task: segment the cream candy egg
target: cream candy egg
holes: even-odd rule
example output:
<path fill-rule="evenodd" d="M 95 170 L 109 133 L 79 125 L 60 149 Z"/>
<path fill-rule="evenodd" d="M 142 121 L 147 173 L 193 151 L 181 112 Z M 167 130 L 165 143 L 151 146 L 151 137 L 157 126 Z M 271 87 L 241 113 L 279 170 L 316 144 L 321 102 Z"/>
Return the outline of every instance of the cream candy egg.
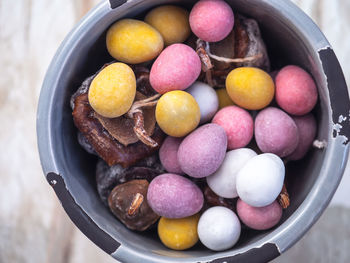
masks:
<path fill-rule="evenodd" d="M 238 196 L 236 188 L 236 178 L 237 174 L 242 167 L 252 158 L 257 155 L 254 151 L 248 148 L 242 148 L 227 152 L 224 160 L 219 169 L 213 174 L 207 177 L 206 178 L 209 187 L 218 195 L 225 198 L 234 198 Z"/>
<path fill-rule="evenodd" d="M 189 87 L 189 88 L 185 91 L 189 93 L 194 97 L 198 104 L 200 109 L 201 117 L 200 122 L 201 124 L 210 121 L 218 110 L 219 104 L 218 96 L 217 95 L 214 89 L 210 86 L 202 82 L 197 81 Z"/>
<path fill-rule="evenodd" d="M 246 203 L 255 207 L 262 207 L 271 204 L 278 196 L 282 189 L 285 175 L 285 169 L 283 161 L 276 155 L 271 153 L 265 153 L 251 158 L 237 174 L 236 185 L 238 196 Z"/>
<path fill-rule="evenodd" d="M 225 207 L 220 206 L 216 206 L 210 208 L 203 213 L 200 217 L 197 230 L 200 241 L 208 248 L 215 251 L 221 251 L 232 247 L 238 240 L 240 236 L 241 230 L 241 225 L 239 220 L 235 213 L 231 210 Z"/>

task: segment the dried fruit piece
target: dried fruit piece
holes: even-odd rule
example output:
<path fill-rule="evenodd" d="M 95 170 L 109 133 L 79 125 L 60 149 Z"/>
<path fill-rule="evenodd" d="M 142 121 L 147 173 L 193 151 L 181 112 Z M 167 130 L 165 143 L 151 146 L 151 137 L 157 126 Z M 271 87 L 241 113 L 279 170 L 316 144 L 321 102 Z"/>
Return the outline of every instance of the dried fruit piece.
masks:
<path fill-rule="evenodd" d="M 131 118 L 123 116 L 116 118 L 106 118 L 102 116 L 95 112 L 94 117 L 98 119 L 104 128 L 108 131 L 110 135 L 121 143 L 125 146 L 139 141 L 139 138 L 134 131 L 135 121 Z M 144 129 L 148 136 L 151 136 L 154 132 L 156 120 L 155 117 L 155 104 L 154 106 L 145 108 L 143 109 L 142 118 L 144 118 Z M 137 102 L 146 99 L 147 97 L 141 93 L 137 91 L 135 101 Z"/>
<path fill-rule="evenodd" d="M 97 154 L 111 166 L 115 164 L 120 164 L 124 167 L 128 167 L 134 164 L 138 161 L 154 153 L 159 147 L 151 147 L 139 142 L 130 145 L 126 147 L 121 144 L 116 140 L 106 131 L 98 120 L 94 116 L 94 110 L 90 107 L 87 94 L 82 94 L 76 98 L 73 114 L 74 122 L 76 126 L 82 133 L 87 140 L 93 147 Z M 159 145 L 160 145 L 164 138 L 164 134 L 157 126 L 152 137 Z"/>
<path fill-rule="evenodd" d="M 153 224 L 158 220 L 159 216 L 153 212 L 147 202 L 147 192 L 149 183 L 145 180 L 133 180 L 126 183 L 118 185 L 113 189 L 109 196 L 108 200 L 108 204 L 112 212 L 124 225 L 130 229 L 134 230 L 143 231 Z"/>
<path fill-rule="evenodd" d="M 212 43 L 210 43 L 210 51 L 214 54 L 221 57 L 231 58 L 240 57 L 245 57 L 245 52 L 244 54 L 240 54 L 240 56 L 236 55 L 235 48 L 236 47 L 235 42 L 235 30 L 232 30 L 228 36 L 224 39 L 218 42 Z M 213 63 L 215 69 L 218 70 L 222 70 L 230 68 L 231 64 L 219 61 L 213 59 L 212 63 Z M 238 27 L 237 26 L 236 24 L 234 28 Z"/>
<path fill-rule="evenodd" d="M 223 206 L 232 210 L 235 211 L 236 203 L 236 199 L 227 199 L 219 196 L 214 193 L 210 188 L 211 187 L 206 186 L 204 189 L 204 191 L 205 205 L 210 207 L 215 206 Z"/>
<path fill-rule="evenodd" d="M 96 176 L 97 190 L 101 199 L 105 205 L 108 205 L 107 200 L 110 193 L 115 186 L 126 182 L 131 180 L 140 179 L 144 179 L 150 182 L 158 175 L 163 173 L 165 171 L 158 159 L 156 155 L 151 155 L 153 156 L 148 157 L 137 163 L 134 167 L 124 168 L 120 165 L 116 165 L 110 166 L 102 160 L 100 159 L 97 164 L 96 169 Z"/>
<path fill-rule="evenodd" d="M 239 67 L 248 67 L 246 66 L 258 67 L 268 71 L 270 70 L 270 63 L 265 44 L 261 36 L 259 27 L 257 22 L 252 19 L 248 19 L 241 15 L 235 17 L 235 27 L 226 38 L 221 41 L 214 43 L 209 43 L 197 38 L 196 43 L 196 50 L 201 59 L 202 65 L 202 71 L 205 72 L 205 78 L 207 83 L 211 86 L 220 87 L 224 87 L 225 80 L 228 73 L 233 69 Z M 191 39 L 188 43 L 192 46 L 194 41 Z M 200 79 L 203 80 L 202 76 Z"/>
<path fill-rule="evenodd" d="M 286 186 L 284 183 L 282 190 L 277 199 L 279 203 L 282 207 L 284 209 L 288 208 L 290 204 L 289 194 L 288 193 L 286 187 Z"/>
<path fill-rule="evenodd" d="M 95 152 L 111 166 L 119 163 L 124 167 L 129 167 L 145 157 L 149 156 L 159 148 L 159 144 L 163 141 L 164 135 L 157 125 L 152 138 L 143 132 L 142 125 L 139 124 L 140 114 L 133 119 L 123 124 L 126 130 L 128 125 L 136 122 L 138 128 L 136 132 L 141 131 L 138 135 L 140 135 L 152 142 L 152 146 L 148 146 L 139 141 L 128 146 L 127 147 L 121 144 L 103 127 L 101 123 L 94 115 L 96 114 L 89 104 L 87 93 L 93 79 L 98 73 L 86 79 L 81 86 L 73 95 L 71 99 L 71 106 L 73 110 L 73 117 L 75 125 L 82 134 L 86 142 L 91 145 Z M 133 66 L 137 81 L 137 90 L 147 96 L 146 106 L 149 106 L 148 101 L 150 96 L 154 95 L 154 91 L 150 85 L 149 80 L 149 70 L 142 66 Z M 145 108 L 145 115 L 153 115 L 147 112 L 148 108 Z M 134 136 L 135 132 L 131 132 L 126 136 Z M 145 116 L 147 120 L 152 120 L 153 116 L 149 117 Z M 126 134 L 121 132 L 119 136 L 124 135 L 124 139 Z M 132 107 L 129 111 L 129 113 L 136 108 Z M 111 64 L 105 64 L 101 70 L 107 66 Z M 141 103 L 142 108 L 145 105 Z M 122 118 L 127 119 L 124 115 Z M 132 128 L 134 130 L 135 123 Z M 155 104 L 157 102 L 150 102 Z M 146 122 L 146 128 L 148 125 Z"/>

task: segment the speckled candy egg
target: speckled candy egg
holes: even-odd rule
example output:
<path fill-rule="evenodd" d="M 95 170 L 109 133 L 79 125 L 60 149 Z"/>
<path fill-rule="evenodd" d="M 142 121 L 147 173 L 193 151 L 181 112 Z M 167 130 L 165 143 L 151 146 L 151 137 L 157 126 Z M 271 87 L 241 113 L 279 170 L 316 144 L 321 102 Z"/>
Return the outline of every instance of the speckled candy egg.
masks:
<path fill-rule="evenodd" d="M 135 97 L 136 91 L 136 79 L 133 70 L 126 64 L 117 62 L 119 63 L 112 63 L 104 68 L 96 75 L 91 83 L 88 93 L 89 102 L 92 108 L 99 114 L 107 118 L 116 118 L 126 113 L 131 107 Z"/>
<path fill-rule="evenodd" d="M 163 174 L 154 178 L 151 182 L 148 189 L 147 198 L 148 203 L 154 212 L 159 215 L 168 218 L 181 218 L 193 215 L 200 211 L 203 205 L 204 199 L 202 192 L 197 185 L 188 179 L 179 175 L 173 174 Z"/>
<path fill-rule="evenodd" d="M 221 109 L 227 106 L 235 105 L 234 104 L 232 100 L 229 96 L 225 88 L 220 88 L 215 90 L 217 94 L 219 101 L 219 109 Z"/>
<path fill-rule="evenodd" d="M 303 158 L 309 150 L 316 135 L 317 128 L 317 124 L 315 119 L 313 115 L 310 112 L 309 114 L 302 116 L 294 116 L 292 117 L 298 129 L 299 138 L 299 142 L 296 148 L 292 153 L 291 155 L 290 155 L 286 157 L 290 160 L 299 160 Z"/>
<path fill-rule="evenodd" d="M 276 201 L 269 205 L 262 207 L 255 207 L 251 206 L 240 199 L 238 199 L 237 204 L 237 213 L 242 222 L 249 227 L 256 230 L 265 230 L 270 228 L 276 225 L 280 220 L 282 216 L 282 208 L 280 204 Z"/>
<path fill-rule="evenodd" d="M 198 77 L 201 71 L 201 62 L 199 57 L 195 51 L 190 47 L 184 44 L 173 44 L 166 48 L 162 52 L 158 57 L 152 66 L 150 74 L 150 82 L 152 86 L 158 93 L 163 94 L 170 91 L 175 90 L 183 90 L 187 88 L 192 84 L 193 84 Z"/>
<path fill-rule="evenodd" d="M 295 123 L 291 117 L 283 111 L 277 108 L 273 107 L 269 107 L 259 112 L 255 120 L 255 139 L 259 148 L 262 152 L 269 153 L 273 153 L 281 157 L 287 156 L 293 152 L 296 148 L 298 144 L 299 140 L 299 136 L 298 129 Z"/>
<path fill-rule="evenodd" d="M 234 25 L 234 16 L 233 12 L 231 8 L 225 1 L 219 0 L 201 0 L 196 3 L 191 10 L 189 19 L 190 21 L 190 26 L 194 34 L 201 39 L 208 42 L 215 42 L 223 40 L 232 30 Z"/>
<path fill-rule="evenodd" d="M 231 210 L 225 207 L 220 206 L 216 206 L 208 209 L 202 215 L 199 220 L 198 227 L 198 235 L 201 242 L 208 248 L 215 251 L 220 251 L 228 249 L 232 247 L 238 240 L 240 236 L 241 230 L 241 225 L 239 220 L 235 213 Z"/>
<path fill-rule="evenodd" d="M 240 67 L 232 70 L 227 76 L 225 84 L 227 92 L 230 97 L 235 104 L 243 108 L 250 110 L 259 110 L 264 108 L 270 104 L 274 96 L 275 89 L 275 85 L 270 75 L 266 72 L 258 68 L 252 67 Z"/>
<path fill-rule="evenodd" d="M 111 56 L 115 58 L 116 60 L 131 64 L 136 64 L 145 62 L 153 59 L 159 55 L 162 50 L 164 45 L 162 36 L 157 30 L 145 22 L 132 19 L 122 19 L 113 24 L 107 31 L 106 42 L 107 49 Z"/>
<path fill-rule="evenodd" d="M 223 127 L 227 135 L 228 141 L 228 149 L 230 150 L 239 148 L 244 147 L 250 142 L 253 136 L 253 129 L 254 125 L 253 120 L 250 114 L 245 110 L 237 106 L 229 106 L 224 108 L 217 112 L 212 121 L 212 123 L 215 123 Z"/>
<path fill-rule="evenodd" d="M 162 36 L 164 40 L 165 45 L 168 46 L 175 43 L 180 43 L 186 40 L 189 36 L 191 32 L 189 24 L 189 12 L 181 7 L 170 5 L 163 5 L 165 6 L 160 6 L 153 9 L 147 14 L 145 18 L 145 22 L 149 24 L 158 30 Z"/>
<path fill-rule="evenodd" d="M 189 248 L 193 246 L 197 243 L 198 239 L 198 235 L 197 230 L 200 214 L 196 214 L 189 217 L 172 219 L 163 217 L 159 220 L 158 227 L 158 233 L 159 237 L 164 245 L 172 249 L 177 250 L 184 250 Z"/>
<path fill-rule="evenodd" d="M 216 124 L 207 124 L 198 128 L 186 137 L 180 145 L 178 152 L 178 161 L 182 170 L 190 176 L 197 178 L 205 177 L 215 172 L 220 166 L 225 157 L 227 146 L 227 137 L 224 129 L 220 126 Z"/>
<path fill-rule="evenodd" d="M 236 188 L 236 176 L 240 169 L 253 157 L 257 155 L 253 150 L 246 148 L 242 148 L 227 152 L 224 160 L 219 169 L 213 174 L 207 177 L 206 178 L 209 187 L 218 195 L 225 198 L 234 198 L 238 196 Z"/>
<path fill-rule="evenodd" d="M 190 93 L 195 99 L 197 102 L 199 106 L 201 115 L 200 122 L 201 124 L 210 121 L 213 117 L 217 111 L 219 106 L 219 102 L 218 97 L 214 89 L 210 86 L 202 82 L 197 81 L 187 89 L 186 88 L 186 92 Z"/>
<path fill-rule="evenodd" d="M 177 138 L 169 136 L 164 140 L 164 141 L 160 148 L 159 153 L 159 157 L 162 164 L 166 170 L 170 173 L 180 174 L 178 175 L 184 174 L 178 162 L 177 153 L 178 153 L 178 149 L 183 139 L 184 138 Z"/>
<path fill-rule="evenodd" d="M 249 160 L 238 173 L 236 179 L 236 185 L 238 196 L 246 203 L 255 207 L 262 207 L 271 204 L 277 197 L 282 190 L 285 174 L 285 169 L 283 161 L 275 154 L 265 153 L 254 157 Z"/>
<path fill-rule="evenodd" d="M 294 115 L 302 115 L 306 114 L 312 110 L 315 105 L 317 101 L 318 94 L 316 85 L 310 74 L 298 66 L 291 65 L 285 67 L 280 70 L 276 77 L 276 100 L 279 106 L 287 112 Z"/>

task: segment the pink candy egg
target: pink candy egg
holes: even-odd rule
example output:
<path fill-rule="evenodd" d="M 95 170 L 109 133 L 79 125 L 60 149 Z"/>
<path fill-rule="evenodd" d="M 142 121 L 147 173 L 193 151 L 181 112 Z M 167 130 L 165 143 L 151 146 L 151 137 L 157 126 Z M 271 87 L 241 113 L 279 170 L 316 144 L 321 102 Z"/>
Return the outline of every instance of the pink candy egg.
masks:
<path fill-rule="evenodd" d="M 186 137 L 180 145 L 178 152 L 178 161 L 182 170 L 188 175 L 196 178 L 200 178 L 208 176 L 213 173 L 219 168 L 223 161 L 226 153 L 227 145 L 227 137 L 224 129 L 220 125 L 209 123 L 198 128 Z"/>
<path fill-rule="evenodd" d="M 255 120 L 255 136 L 256 142 L 260 150 L 265 153 L 273 153 L 281 157 L 287 156 L 293 152 L 296 148 L 298 144 L 299 140 L 299 136 L 298 129 L 295 123 L 291 117 L 280 109 L 273 107 L 269 107 L 259 112 Z"/>
<path fill-rule="evenodd" d="M 201 0 L 195 4 L 190 13 L 189 21 L 191 29 L 196 36 L 205 41 L 210 42 L 215 42 L 223 40 L 232 30 L 234 25 L 234 15 L 232 10 L 230 6 L 225 2 L 221 0 Z"/>
<path fill-rule="evenodd" d="M 193 84 L 198 77 L 201 71 L 201 62 L 199 57 L 195 51 L 190 47 L 184 44 L 173 44 L 166 48 L 162 52 L 155 61 L 151 68 L 150 77 L 150 83 L 154 90 L 161 94 L 174 90 L 183 90 L 187 88 L 192 84 Z"/>
<path fill-rule="evenodd" d="M 170 173 L 180 174 L 178 175 L 184 174 L 178 162 L 178 161 L 177 157 L 178 149 L 183 139 L 181 138 L 177 138 L 169 136 L 164 140 L 164 141 L 159 151 L 159 157 L 162 164 L 166 170 Z"/>
<path fill-rule="evenodd" d="M 244 147 L 250 142 L 253 136 L 253 120 L 250 114 L 245 110 L 237 106 L 229 106 L 224 108 L 217 112 L 212 121 L 212 123 L 215 123 L 223 127 L 226 133 L 228 140 L 228 149 L 231 150 Z"/>
<path fill-rule="evenodd" d="M 299 135 L 299 142 L 297 146 L 297 147 L 292 154 L 287 157 L 290 160 L 298 160 L 302 159 L 310 148 L 315 137 L 317 129 L 317 125 L 316 121 L 314 117 L 310 112 L 309 114 L 302 116 L 298 116 L 292 117 L 297 126 Z"/>
<path fill-rule="evenodd" d="M 203 205 L 204 199 L 203 195 L 199 187 L 189 179 L 175 174 L 163 174 L 154 178 L 149 185 L 147 196 L 147 202 L 155 213 L 166 218 L 181 218 L 193 215 L 200 211 Z"/>
<path fill-rule="evenodd" d="M 251 206 L 240 199 L 238 199 L 237 204 L 237 213 L 242 222 L 249 227 L 256 230 L 265 230 L 270 228 L 276 225 L 280 220 L 282 216 L 282 208 L 279 203 L 275 200 L 272 204 L 262 207 L 255 207 Z"/>
<path fill-rule="evenodd" d="M 294 115 L 302 115 L 306 114 L 312 110 L 316 104 L 318 95 L 317 90 L 315 83 L 310 74 L 298 66 L 291 65 L 285 67 L 280 70 L 276 77 L 276 100 L 279 106 L 287 112 Z"/>

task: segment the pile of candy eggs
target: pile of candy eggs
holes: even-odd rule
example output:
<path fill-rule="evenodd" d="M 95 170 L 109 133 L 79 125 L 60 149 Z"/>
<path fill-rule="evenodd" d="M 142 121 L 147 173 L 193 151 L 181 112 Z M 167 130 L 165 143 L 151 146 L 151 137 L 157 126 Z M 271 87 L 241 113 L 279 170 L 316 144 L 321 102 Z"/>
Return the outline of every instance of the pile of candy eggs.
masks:
<path fill-rule="evenodd" d="M 108 29 L 106 42 L 108 51 L 118 62 L 109 65 L 96 75 L 89 90 L 89 103 L 98 114 L 108 118 L 119 117 L 128 112 L 135 97 L 136 83 L 132 67 L 126 64 L 152 63 L 150 71 L 150 85 L 161 96 L 156 104 L 155 115 L 157 123 L 164 133 L 168 135 L 159 150 L 159 159 L 167 172 L 156 177 L 149 183 L 146 200 L 150 207 L 160 218 L 158 225 L 158 234 L 164 245 L 175 250 L 189 249 L 200 240 L 203 245 L 216 252 L 232 248 L 240 238 L 242 224 L 254 230 L 267 230 L 277 225 L 282 217 L 282 206 L 276 201 L 281 192 L 285 181 L 285 160 L 301 160 L 309 149 L 316 135 L 316 120 L 311 112 L 318 99 L 317 88 L 310 74 L 298 66 L 288 65 L 279 70 L 274 80 L 267 71 L 253 67 L 239 67 L 232 70 L 226 77 L 225 89 L 218 89 L 198 80 L 202 67 L 201 60 L 195 50 L 183 43 L 192 33 L 206 42 L 218 42 L 227 37 L 234 27 L 234 12 L 224 0 L 201 0 L 196 3 L 190 12 L 177 6 L 161 6 L 153 9 L 146 15 L 145 22 L 133 19 L 121 19 Z M 236 211 L 222 206 L 206 207 L 202 186 L 195 184 L 199 180 L 204 183 L 220 198 L 237 199 Z M 249 145 L 254 138 L 258 149 L 250 149 Z"/>

